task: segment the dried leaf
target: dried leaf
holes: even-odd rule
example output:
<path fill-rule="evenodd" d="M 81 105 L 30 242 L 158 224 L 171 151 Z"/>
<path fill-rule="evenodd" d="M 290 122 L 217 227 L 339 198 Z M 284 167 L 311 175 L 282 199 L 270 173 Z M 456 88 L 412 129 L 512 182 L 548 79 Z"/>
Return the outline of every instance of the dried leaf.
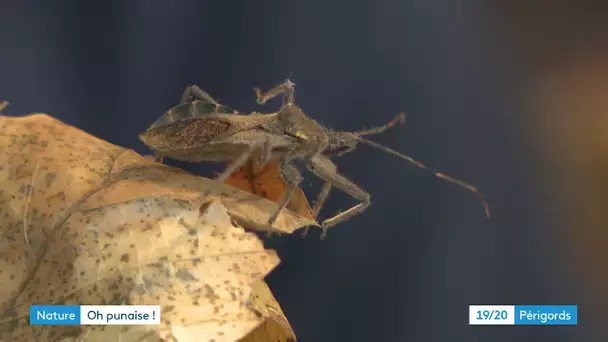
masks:
<path fill-rule="evenodd" d="M 271 295 L 258 284 L 280 262 L 275 252 L 265 249 L 256 235 L 239 226 L 236 221 L 255 226 L 269 217 L 274 203 L 226 186 L 221 189 L 222 194 L 211 198 L 202 207 L 198 199 L 202 191 L 212 182 L 173 168 L 155 163 L 131 151 L 105 142 L 43 114 L 36 114 L 21 118 L 0 117 L 0 337 L 2 341 L 132 341 L 237 341 L 267 321 L 280 322 L 286 336 L 293 333 L 281 311 L 261 311 L 250 299 Z M 105 305 L 110 304 L 162 305 L 162 321 L 160 326 L 33 326 L 28 324 L 29 307 L 33 304 Z M 309 221 L 286 211 L 275 225 L 285 232 L 292 232 Z"/>
<path fill-rule="evenodd" d="M 252 193 L 277 203 L 281 200 L 287 187 L 287 185 L 281 176 L 280 169 L 276 160 L 271 161 L 262 165 L 258 162 L 260 159 L 261 151 L 257 150 L 242 168 L 240 168 L 227 179 L 225 183 L 244 191 Z M 302 189 L 298 186 L 291 200 L 285 207 L 301 216 L 314 221 L 314 215 L 306 196 Z"/>
<path fill-rule="evenodd" d="M 295 342 L 296 338 L 294 333 L 289 324 L 279 304 L 274 298 L 270 290 L 264 281 L 258 281 L 253 286 L 253 292 L 249 302 L 251 308 L 261 313 L 265 317 L 267 317 L 266 321 L 245 337 L 241 342 L 263 342 L 267 341 L 286 342 Z"/>

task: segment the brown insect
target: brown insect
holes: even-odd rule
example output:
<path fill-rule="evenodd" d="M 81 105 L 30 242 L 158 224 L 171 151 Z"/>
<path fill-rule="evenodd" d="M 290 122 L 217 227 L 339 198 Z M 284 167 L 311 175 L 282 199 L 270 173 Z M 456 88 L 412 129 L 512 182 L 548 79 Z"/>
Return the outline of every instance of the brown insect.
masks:
<path fill-rule="evenodd" d="M 313 213 L 315 220 L 331 189 L 335 186 L 361 203 L 322 221 L 321 225 L 324 230 L 363 212 L 371 203 L 371 195 L 337 172 L 337 166 L 329 159 L 352 151 L 361 143 L 377 148 L 406 160 L 417 166 L 431 171 L 438 177 L 464 187 L 475 193 L 481 199 L 488 217 L 489 212 L 486 202 L 475 187 L 433 170 L 405 155 L 364 138 L 364 136 L 382 133 L 399 122 L 405 121 L 403 112 L 388 123 L 376 128 L 354 132 L 343 132 L 329 130 L 310 118 L 294 102 L 294 84 L 288 80 L 265 93 L 256 88 L 258 103 L 263 104 L 274 97 L 283 96 L 283 104 L 278 113 L 264 114 L 254 112 L 246 116 L 219 104 L 197 86 L 188 86 L 179 105 L 172 108 L 138 137 L 153 150 L 160 160 L 165 156 L 184 161 L 195 162 L 230 162 L 229 166 L 216 180 L 215 184 L 203 194 L 204 198 L 217 191 L 218 187 L 250 160 L 256 150 L 262 150 L 257 162 L 261 165 L 276 160 L 282 178 L 287 185 L 275 212 L 269 217 L 268 224 L 272 225 L 278 215 L 290 202 L 302 180 L 294 161 L 300 161 L 311 172 L 326 181 L 314 204 Z"/>

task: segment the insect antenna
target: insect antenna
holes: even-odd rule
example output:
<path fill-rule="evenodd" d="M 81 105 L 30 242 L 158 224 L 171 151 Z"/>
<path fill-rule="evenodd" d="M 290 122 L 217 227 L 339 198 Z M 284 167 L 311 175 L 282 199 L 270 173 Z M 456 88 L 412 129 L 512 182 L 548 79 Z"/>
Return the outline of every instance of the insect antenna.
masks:
<path fill-rule="evenodd" d="M 354 132 L 354 134 L 360 136 L 376 134 L 381 133 L 392 127 L 398 123 L 402 123 L 402 125 L 405 121 L 405 113 L 402 112 L 386 124 L 381 126 L 376 127 L 365 130 Z"/>
<path fill-rule="evenodd" d="M 432 173 L 437 177 L 460 186 L 467 189 L 475 194 L 481 201 L 484 207 L 486 217 L 489 218 L 490 216 L 490 212 L 489 207 L 485 199 L 479 190 L 475 187 L 467 183 L 462 181 L 446 175 L 426 166 L 420 162 L 406 155 L 374 142 L 366 139 L 360 138 L 359 141 L 368 145 L 382 150 L 388 153 L 406 160 L 418 167 L 426 170 Z"/>

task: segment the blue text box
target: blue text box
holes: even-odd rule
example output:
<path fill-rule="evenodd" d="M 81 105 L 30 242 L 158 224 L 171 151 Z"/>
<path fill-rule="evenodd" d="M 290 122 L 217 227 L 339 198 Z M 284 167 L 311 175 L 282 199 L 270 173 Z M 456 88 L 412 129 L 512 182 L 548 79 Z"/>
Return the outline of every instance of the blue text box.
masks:
<path fill-rule="evenodd" d="M 578 325 L 577 305 L 515 305 L 515 325 Z"/>
<path fill-rule="evenodd" d="M 32 305 L 30 308 L 30 324 L 35 325 L 80 325 L 80 306 L 45 305 Z"/>

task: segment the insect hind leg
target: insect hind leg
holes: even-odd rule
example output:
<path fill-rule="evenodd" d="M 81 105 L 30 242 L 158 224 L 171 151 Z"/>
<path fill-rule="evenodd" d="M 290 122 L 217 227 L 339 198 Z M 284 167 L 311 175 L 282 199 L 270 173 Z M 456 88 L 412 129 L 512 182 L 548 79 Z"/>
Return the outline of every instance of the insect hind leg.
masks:
<path fill-rule="evenodd" d="M 320 211 L 324 205 L 325 202 L 328 197 L 331 190 L 332 186 L 331 182 L 326 181 L 323 186 L 315 201 L 312 209 L 313 215 L 314 220 L 317 221 Z M 310 226 L 306 226 L 302 234 L 302 237 L 306 237 L 308 233 Z"/>
<path fill-rule="evenodd" d="M 262 140 L 264 141 L 255 142 L 249 146 L 249 148 L 242 153 L 231 163 L 229 167 L 224 170 L 213 182 L 205 191 L 201 197 L 203 201 L 209 196 L 216 193 L 220 187 L 235 171 L 241 167 L 250 159 L 254 152 L 264 144 L 266 140 Z"/>
<path fill-rule="evenodd" d="M 278 204 L 273 214 L 269 218 L 268 223 L 271 227 L 276 220 L 281 212 L 287 205 L 291 200 L 298 186 L 301 182 L 301 176 L 299 172 L 296 167 L 286 162 L 283 162 L 280 169 L 282 178 L 288 185 L 282 196 L 281 200 Z"/>

